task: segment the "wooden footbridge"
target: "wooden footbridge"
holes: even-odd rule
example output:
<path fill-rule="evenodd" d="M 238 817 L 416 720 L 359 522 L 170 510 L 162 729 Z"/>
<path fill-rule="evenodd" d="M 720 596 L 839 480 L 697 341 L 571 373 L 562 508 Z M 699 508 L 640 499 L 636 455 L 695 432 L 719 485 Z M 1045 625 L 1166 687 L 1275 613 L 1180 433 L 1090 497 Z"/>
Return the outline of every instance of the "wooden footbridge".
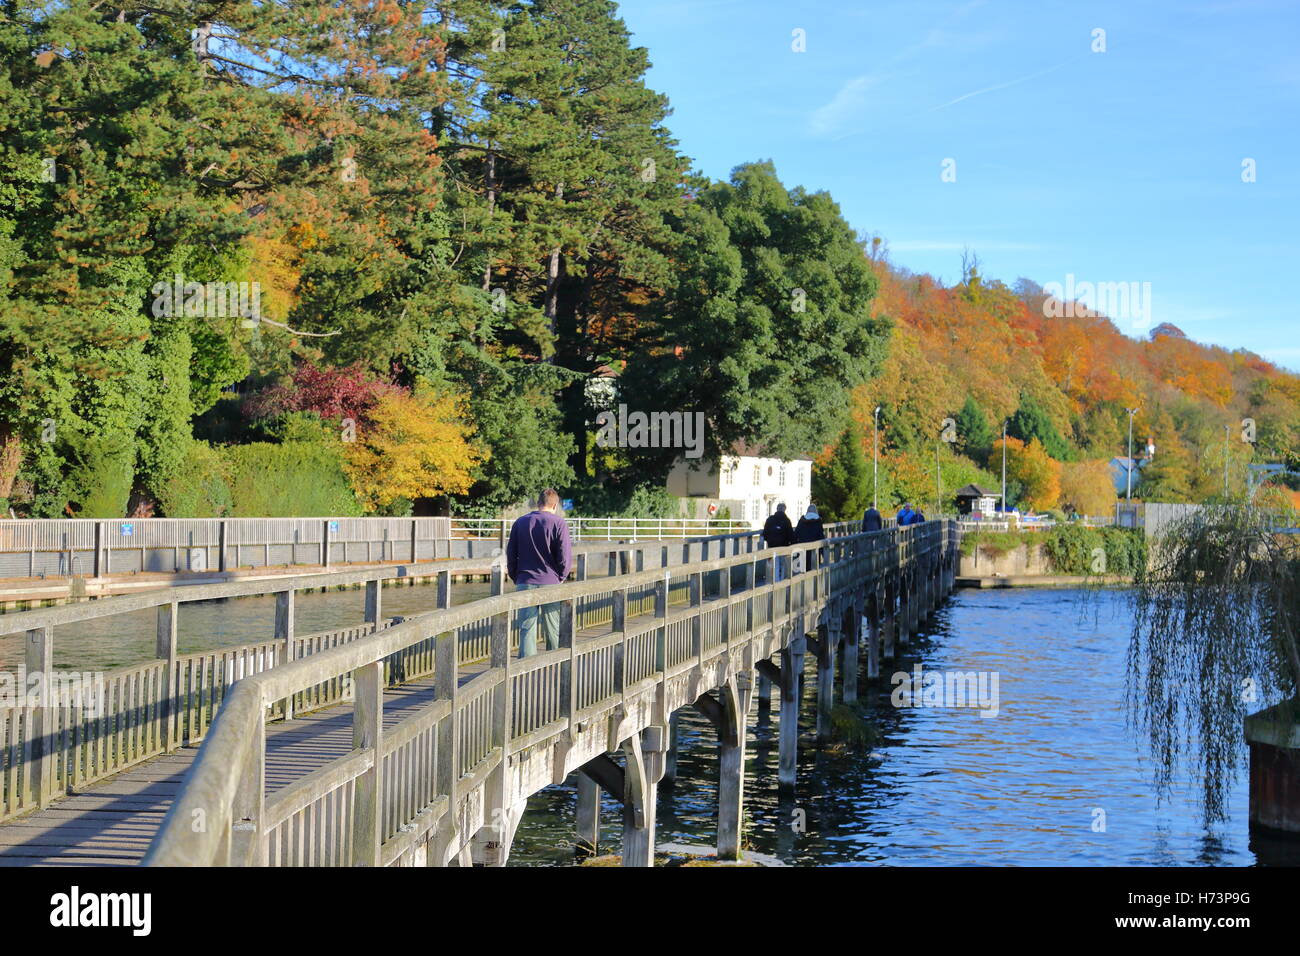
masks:
<path fill-rule="evenodd" d="M 506 594 L 499 566 L 493 568 L 493 596 L 457 606 L 452 601 L 453 576 L 484 568 L 482 558 L 173 589 L 0 617 L 0 631 L 26 633 L 28 672 L 51 671 L 54 626 L 156 607 L 159 659 L 107 675 L 101 707 L 50 681 L 37 701 L 0 710 L 0 865 L 502 865 L 529 795 L 578 774 L 578 844 L 594 845 L 602 788 L 622 804 L 624 865 L 651 865 L 654 849 L 656 786 L 674 762 L 674 713 L 691 705 L 715 726 L 721 746 L 717 853 L 734 859 L 740 852 L 747 714 L 754 695 L 780 688 L 780 783 L 793 787 L 798 743 L 798 683 L 807 653 L 817 661 L 817 735 L 827 733 L 838 669 L 846 702 L 855 697 L 862 649 L 869 677 L 951 590 L 956 575 L 958 531 L 953 521 L 935 521 L 866 534 L 830 525 L 828 541 L 766 550 L 752 532 L 684 542 L 632 542 L 579 546 L 574 581 L 551 588 Z M 176 620 L 184 602 L 274 592 L 277 597 L 275 636 L 264 642 L 195 655 L 176 654 Z M 321 634 L 294 634 L 295 593 L 338 585 L 365 587 L 365 623 Z M 519 609 L 554 602 L 561 606 L 561 649 L 517 659 Z M 382 617 L 385 581 L 436 576 L 432 611 L 403 620 Z"/>

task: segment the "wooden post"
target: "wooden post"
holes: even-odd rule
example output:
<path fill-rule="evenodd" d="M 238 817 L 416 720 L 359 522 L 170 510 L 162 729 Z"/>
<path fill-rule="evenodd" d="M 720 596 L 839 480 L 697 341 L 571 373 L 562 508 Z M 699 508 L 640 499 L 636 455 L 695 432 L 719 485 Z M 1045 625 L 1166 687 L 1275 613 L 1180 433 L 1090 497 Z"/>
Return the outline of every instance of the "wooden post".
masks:
<path fill-rule="evenodd" d="M 329 569 L 330 565 L 330 523 L 328 519 L 323 522 L 323 528 L 321 542 L 321 559 L 320 563 L 323 568 Z"/>
<path fill-rule="evenodd" d="M 448 609 L 451 605 L 451 575 L 449 571 L 439 571 L 437 574 L 437 580 L 436 607 L 439 609 Z"/>
<path fill-rule="evenodd" d="M 720 689 L 721 713 L 722 720 L 719 729 L 719 772 L 717 842 L 717 855 L 720 860 L 739 860 L 742 834 L 745 739 L 744 715 L 740 702 L 742 698 L 734 680 Z"/>
<path fill-rule="evenodd" d="M 234 866 L 266 866 L 268 846 L 263 832 L 265 780 L 265 723 L 260 719 L 256 724 L 246 757 L 240 770 L 237 789 L 232 803 L 230 849 L 230 864 Z"/>
<path fill-rule="evenodd" d="M 375 763 L 356 780 L 353 813 L 352 849 L 354 866 L 379 866 L 381 857 L 382 781 L 382 732 L 383 712 L 382 661 L 356 667 L 354 676 L 353 748 L 372 751 Z"/>
<path fill-rule="evenodd" d="M 664 756 L 664 770 L 663 783 L 671 787 L 675 784 L 677 777 L 677 771 L 679 720 L 677 711 L 670 715 L 668 735 L 669 735 L 668 748 Z"/>
<path fill-rule="evenodd" d="M 457 637 L 454 631 L 436 635 L 434 644 L 435 664 L 434 677 L 436 699 L 449 701 L 451 706 L 449 714 L 439 722 L 437 731 L 436 752 L 436 795 L 447 796 L 454 804 L 456 782 L 459 777 L 458 735 L 456 729 L 459 717 L 456 707 L 458 684 Z"/>
<path fill-rule="evenodd" d="M 880 590 L 877 582 L 873 581 L 871 585 L 872 589 L 867 599 L 865 624 L 868 643 L 868 656 L 867 675 L 868 679 L 878 678 L 880 673 L 881 609 Z"/>
<path fill-rule="evenodd" d="M 157 607 L 156 648 L 155 657 L 166 662 L 163 680 L 163 690 L 160 701 L 163 752 L 170 752 L 180 745 L 179 734 L 174 733 L 176 702 L 178 601 Z"/>
<path fill-rule="evenodd" d="M 625 757 L 623 823 L 623 851 L 622 866 L 627 867 L 653 867 L 657 781 L 650 779 L 638 732 L 630 737 L 623 745 Z"/>
<path fill-rule="evenodd" d="M 56 756 L 54 742 L 57 723 L 53 707 L 57 704 L 52 695 L 50 675 L 53 657 L 53 627 L 48 626 L 27 630 L 25 664 L 28 681 L 35 675 L 40 676 L 34 708 L 29 712 L 32 722 L 29 735 L 31 760 L 29 790 L 38 806 L 44 807 L 55 791 Z"/>
<path fill-rule="evenodd" d="M 366 582 L 365 605 L 365 621 L 371 625 L 372 631 L 377 631 L 382 623 L 382 580 L 377 579 Z"/>
<path fill-rule="evenodd" d="M 787 646 L 781 650 L 781 702 L 779 736 L 779 759 L 778 782 L 781 787 L 793 787 L 796 781 L 797 769 L 799 701 L 800 679 L 803 667 L 803 659 L 806 643 L 802 634 L 796 634 Z"/>
<path fill-rule="evenodd" d="M 692 653 L 696 660 L 696 667 L 703 668 L 702 619 L 701 605 L 702 601 L 702 572 L 695 572 L 689 575 L 688 581 L 689 605 L 694 611 L 691 621 L 691 641 Z"/>
<path fill-rule="evenodd" d="M 599 845 L 600 821 L 599 817 L 601 795 L 599 785 L 584 772 L 577 771 L 577 798 L 576 821 L 577 836 L 575 854 L 580 859 L 597 854 Z"/>
<path fill-rule="evenodd" d="M 227 571 L 227 524 L 225 520 L 220 520 L 218 526 L 218 570 L 223 573 Z"/>
<path fill-rule="evenodd" d="M 845 704 L 856 703 L 859 666 L 859 641 L 861 617 L 860 608 L 856 601 L 849 609 L 848 627 L 843 630 L 844 639 L 843 660 L 841 667 L 842 673 L 842 699 Z"/>
<path fill-rule="evenodd" d="M 770 719 L 770 713 L 772 681 L 766 674 L 760 672 L 757 681 L 757 703 L 758 715 L 760 723 L 767 723 Z"/>
<path fill-rule="evenodd" d="M 283 641 L 283 661 L 287 663 L 294 660 L 295 640 L 295 591 L 291 589 L 276 593 L 275 638 Z M 284 720 L 292 720 L 295 714 L 295 696 L 291 694 L 284 700 Z"/>
<path fill-rule="evenodd" d="M 829 741 L 831 728 L 830 723 L 834 694 L 835 663 L 838 635 L 834 629 L 825 625 L 818 625 L 816 736 L 819 743 Z"/>

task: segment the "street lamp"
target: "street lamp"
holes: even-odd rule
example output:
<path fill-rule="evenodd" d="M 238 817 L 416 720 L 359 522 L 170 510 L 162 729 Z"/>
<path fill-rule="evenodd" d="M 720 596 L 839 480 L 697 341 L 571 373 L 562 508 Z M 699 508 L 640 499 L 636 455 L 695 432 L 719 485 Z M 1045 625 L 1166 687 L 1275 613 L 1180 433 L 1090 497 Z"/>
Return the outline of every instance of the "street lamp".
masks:
<path fill-rule="evenodd" d="M 878 508 L 877 499 L 878 477 L 878 441 L 879 415 L 881 411 L 881 406 L 877 405 L 874 410 L 873 443 L 873 509 Z"/>
<path fill-rule="evenodd" d="M 1140 408 L 1124 408 L 1129 416 L 1128 441 L 1128 456 L 1126 470 L 1127 475 L 1126 482 L 1126 500 L 1131 500 L 1131 481 L 1134 462 L 1133 457 L 1132 438 L 1133 418 Z"/>
<path fill-rule="evenodd" d="M 1001 499 L 1002 511 L 1005 516 L 1007 508 L 1006 497 L 1006 458 L 1007 436 L 1007 421 L 1004 420 L 1002 434 L 1002 484 Z"/>
<path fill-rule="evenodd" d="M 1231 426 L 1226 424 L 1224 425 L 1225 437 L 1224 483 L 1224 489 L 1223 494 L 1226 502 L 1229 492 L 1229 446 Z"/>

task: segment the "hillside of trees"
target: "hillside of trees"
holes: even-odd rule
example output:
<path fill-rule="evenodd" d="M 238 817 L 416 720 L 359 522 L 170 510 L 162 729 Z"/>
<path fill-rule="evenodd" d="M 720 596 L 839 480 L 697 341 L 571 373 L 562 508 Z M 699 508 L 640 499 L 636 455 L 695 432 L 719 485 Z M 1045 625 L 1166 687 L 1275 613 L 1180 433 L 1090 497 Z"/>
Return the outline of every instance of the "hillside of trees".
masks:
<path fill-rule="evenodd" d="M 1096 512 L 1097 462 L 1122 452 L 1126 403 L 1142 405 L 1134 435 L 1153 435 L 1160 452 L 1141 489 L 1149 498 L 1205 497 L 1222 479 L 1222 425 L 1257 420 L 1257 445 L 1231 444 L 1233 460 L 1298 450 L 1300 383 L 1254 356 L 1202 348 L 1173 333 L 1137 343 L 1101 319 L 1045 320 L 1038 287 L 984 282 L 973 267 L 954 289 L 890 266 L 883 243 L 862 240 L 828 194 L 784 185 L 770 162 L 743 163 L 723 182 L 698 174 L 667 128 L 668 101 L 644 84 L 649 61 L 606 0 L 446 0 L 415 6 L 380 0 L 288 4 L 2 0 L 0 11 L 0 507 L 26 517 L 497 513 L 549 484 L 566 489 L 585 513 L 665 513 L 675 507 L 661 490 L 674 450 L 597 447 L 593 419 L 606 404 L 706 413 L 706 458 L 742 441 L 781 456 L 817 456 L 820 492 L 846 515 L 860 506 L 873 407 L 882 404 L 885 503 L 929 498 L 942 419 L 954 419 L 957 439 L 938 448 L 943 487 L 993 479 L 986 467 L 1002 418 L 1013 418 L 1015 494 L 1037 508 L 1065 505 Z"/>
<path fill-rule="evenodd" d="M 1000 489 L 1003 422 L 1007 423 L 1008 501 L 1029 509 L 1110 515 L 1117 497 L 1108 462 L 1127 453 L 1129 408 L 1133 408 L 1134 456 L 1142 458 L 1149 438 L 1157 449 L 1149 465 L 1134 473 L 1133 497 L 1156 502 L 1207 501 L 1223 494 L 1226 457 L 1229 495 L 1241 495 L 1250 462 L 1295 462 L 1300 449 L 1300 379 L 1253 354 L 1197 344 L 1174 325 L 1163 324 L 1145 333 L 1124 334 L 1112 320 L 1081 307 L 1063 308 L 1032 281 L 1021 278 L 1014 287 L 981 277 L 976 256 L 965 257 L 962 281 L 950 287 L 890 264 L 885 241 L 876 238 L 866 246 L 880 286 L 872 309 L 892 320 L 889 355 L 878 378 L 853 390 L 853 424 L 846 433 L 871 457 L 873 410 L 880 405 L 882 503 L 934 503 L 937 483 L 946 495 L 969 481 Z M 847 453 L 823 450 L 822 462 Z"/>

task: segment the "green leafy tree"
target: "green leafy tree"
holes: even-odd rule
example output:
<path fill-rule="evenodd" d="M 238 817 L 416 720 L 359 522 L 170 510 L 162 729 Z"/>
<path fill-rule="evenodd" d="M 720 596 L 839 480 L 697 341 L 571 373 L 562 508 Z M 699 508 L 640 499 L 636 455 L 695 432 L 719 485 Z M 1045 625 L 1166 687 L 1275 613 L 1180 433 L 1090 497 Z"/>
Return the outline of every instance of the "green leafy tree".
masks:
<path fill-rule="evenodd" d="M 813 469 L 811 490 L 813 499 L 825 519 L 844 521 L 860 518 L 871 501 L 871 467 L 865 455 L 860 434 L 853 427 L 843 433 L 828 461 Z"/>
<path fill-rule="evenodd" d="M 995 437 L 985 414 L 973 397 L 968 395 L 956 418 L 958 446 L 965 455 L 977 461 L 986 459 Z"/>

